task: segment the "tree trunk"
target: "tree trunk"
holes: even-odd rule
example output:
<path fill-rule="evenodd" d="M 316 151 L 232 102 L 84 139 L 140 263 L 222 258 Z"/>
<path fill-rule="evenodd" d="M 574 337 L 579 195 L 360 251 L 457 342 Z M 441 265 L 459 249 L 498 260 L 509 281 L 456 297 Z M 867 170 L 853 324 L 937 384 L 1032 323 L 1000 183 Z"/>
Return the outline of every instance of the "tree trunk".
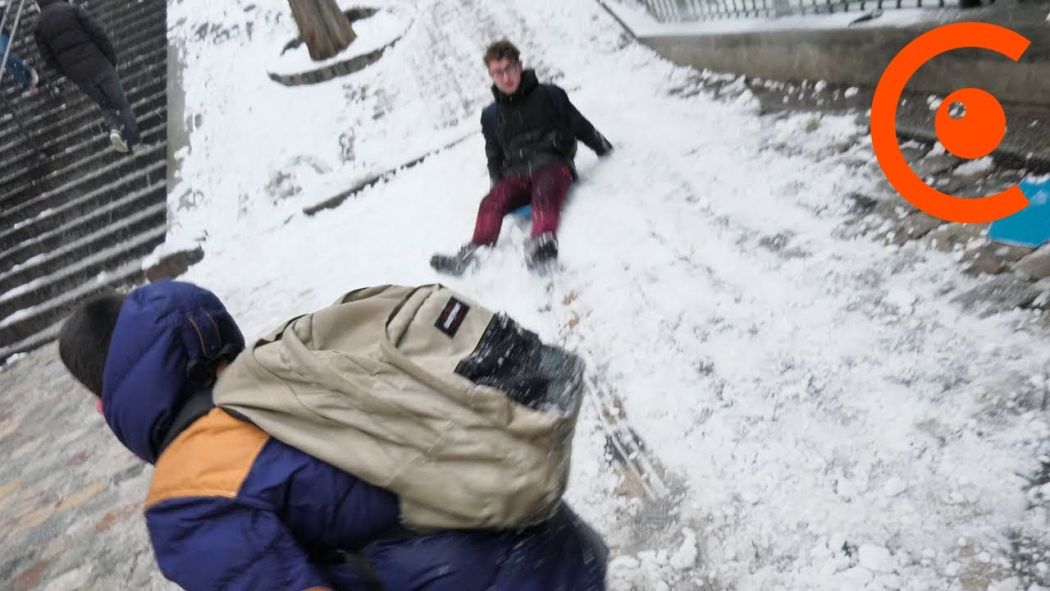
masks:
<path fill-rule="evenodd" d="M 301 39 L 306 43 L 311 59 L 318 61 L 332 57 L 350 45 L 355 40 L 356 35 L 349 20 L 340 9 L 335 0 L 289 0 L 293 15 L 299 29 Z"/>

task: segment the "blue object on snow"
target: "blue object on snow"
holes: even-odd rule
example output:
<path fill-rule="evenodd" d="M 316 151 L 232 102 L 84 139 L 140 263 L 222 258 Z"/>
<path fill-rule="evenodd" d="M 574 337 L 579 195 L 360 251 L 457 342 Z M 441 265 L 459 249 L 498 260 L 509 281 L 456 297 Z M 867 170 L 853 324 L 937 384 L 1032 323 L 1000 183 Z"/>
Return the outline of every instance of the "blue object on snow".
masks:
<path fill-rule="evenodd" d="M 1050 178 L 1041 181 L 1027 180 L 1021 182 L 1019 186 L 1026 195 L 1030 202 L 1029 206 L 1014 215 L 992 223 L 988 234 L 989 238 L 996 241 L 1009 244 L 1028 247 L 1036 247 L 1050 241 Z"/>
<path fill-rule="evenodd" d="M 526 219 L 531 217 L 531 205 L 526 205 L 512 211 L 510 214 L 511 215 Z"/>

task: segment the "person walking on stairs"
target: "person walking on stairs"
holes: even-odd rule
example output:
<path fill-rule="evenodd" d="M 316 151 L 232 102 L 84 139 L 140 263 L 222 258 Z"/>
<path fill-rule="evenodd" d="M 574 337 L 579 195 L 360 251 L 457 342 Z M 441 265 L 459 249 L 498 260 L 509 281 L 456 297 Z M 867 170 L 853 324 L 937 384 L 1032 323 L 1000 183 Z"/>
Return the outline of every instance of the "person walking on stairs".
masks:
<path fill-rule="evenodd" d="M 50 67 L 71 80 L 102 109 L 112 145 L 118 152 L 128 153 L 141 141 L 136 118 L 127 99 L 116 70 L 118 59 L 113 44 L 101 26 L 81 8 L 62 0 L 37 0 L 41 13 L 34 34 L 41 57 Z"/>

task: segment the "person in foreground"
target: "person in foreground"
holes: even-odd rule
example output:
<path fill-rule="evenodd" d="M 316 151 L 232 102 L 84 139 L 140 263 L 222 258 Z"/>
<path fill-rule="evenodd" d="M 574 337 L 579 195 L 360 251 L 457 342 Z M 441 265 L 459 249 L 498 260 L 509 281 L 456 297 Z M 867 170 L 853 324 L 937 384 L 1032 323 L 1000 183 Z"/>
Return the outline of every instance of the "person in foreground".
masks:
<path fill-rule="evenodd" d="M 64 324 L 59 335 L 59 356 L 75 378 L 100 399 L 99 408 L 112 432 L 131 451 L 156 468 L 144 507 L 147 527 L 161 573 L 188 590 L 472 590 L 583 591 L 604 589 L 607 549 L 595 533 L 562 502 L 551 519 L 524 529 L 411 532 L 400 525 L 398 497 L 274 439 L 250 422 L 211 404 L 210 391 L 226 366 L 245 348 L 244 338 L 233 318 L 214 294 L 187 282 L 162 281 L 121 294 L 102 295 L 79 306 Z"/>

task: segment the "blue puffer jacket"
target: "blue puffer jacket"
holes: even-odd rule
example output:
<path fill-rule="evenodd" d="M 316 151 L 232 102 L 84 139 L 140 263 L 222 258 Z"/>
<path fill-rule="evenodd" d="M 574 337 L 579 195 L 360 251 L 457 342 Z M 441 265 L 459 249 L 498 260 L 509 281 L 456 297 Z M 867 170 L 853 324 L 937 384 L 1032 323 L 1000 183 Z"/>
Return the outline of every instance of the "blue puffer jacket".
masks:
<path fill-rule="evenodd" d="M 603 589 L 607 549 L 591 529 L 564 506 L 551 521 L 525 530 L 501 532 L 442 532 L 423 535 L 400 533 L 397 497 L 273 439 L 254 426 L 215 407 L 183 429 L 160 451 L 176 414 L 191 393 L 186 368 L 216 358 L 224 346 L 243 347 L 243 339 L 231 317 L 213 294 L 187 283 L 161 282 L 132 291 L 123 305 L 110 348 L 104 380 L 103 406 L 107 422 L 124 445 L 156 468 L 146 504 L 147 526 L 163 575 L 189 590 L 238 590 L 377 589 L 578 591 Z M 348 563 L 344 551 L 359 557 Z"/>

